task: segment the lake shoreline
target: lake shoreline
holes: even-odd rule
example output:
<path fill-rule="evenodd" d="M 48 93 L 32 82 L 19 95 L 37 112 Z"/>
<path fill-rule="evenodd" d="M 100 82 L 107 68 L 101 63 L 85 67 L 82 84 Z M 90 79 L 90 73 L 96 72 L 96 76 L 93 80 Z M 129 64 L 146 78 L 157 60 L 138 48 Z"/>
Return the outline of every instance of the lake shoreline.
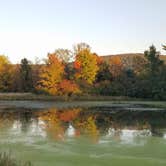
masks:
<path fill-rule="evenodd" d="M 148 101 L 157 102 L 166 102 L 166 101 L 154 100 L 155 99 L 145 98 L 139 98 L 124 96 L 109 96 L 95 95 L 91 95 L 87 94 L 81 95 L 63 96 L 56 96 L 40 94 L 31 93 L 27 92 L 27 93 L 22 92 L 22 93 L 13 92 L 11 93 L 0 93 L 0 101 L 3 100 L 19 100 L 42 101 L 77 101 L 117 101 L 143 101 L 143 102 L 145 101 L 150 102 Z"/>
<path fill-rule="evenodd" d="M 119 111 L 121 108 L 129 110 L 136 110 L 138 109 L 145 110 L 150 107 L 150 110 L 166 110 L 166 102 L 162 101 L 157 101 L 141 99 L 132 98 L 119 96 L 91 96 L 87 95 L 81 96 L 74 96 L 70 97 L 64 96 L 59 96 L 39 95 L 31 93 L 0 93 L 0 109 L 16 108 L 41 109 L 55 108 L 62 109 L 60 108 L 88 107 L 98 107 L 113 108 L 117 108 Z"/>
<path fill-rule="evenodd" d="M 0 100 L 0 111 L 20 110 L 25 109 L 29 110 L 33 109 L 37 110 L 54 109 L 63 109 L 82 108 L 91 108 L 93 111 L 93 108 L 98 108 L 99 112 L 101 107 L 102 108 L 103 108 L 108 112 L 112 110 L 117 111 L 122 111 L 120 110 L 127 111 L 166 111 L 166 104 L 165 102 L 161 102 L 141 101 L 42 101 L 18 100 L 11 100 L 13 101 L 5 100 Z"/>
<path fill-rule="evenodd" d="M 136 98 L 132 98 L 125 96 L 110 96 L 92 95 L 81 95 L 63 96 L 57 96 L 47 95 L 31 93 L 0 93 L 0 100 L 27 100 L 48 101 L 117 101 L 121 100 L 126 101 L 136 101 L 141 99 Z M 144 100 L 143 98 L 142 100 Z"/>

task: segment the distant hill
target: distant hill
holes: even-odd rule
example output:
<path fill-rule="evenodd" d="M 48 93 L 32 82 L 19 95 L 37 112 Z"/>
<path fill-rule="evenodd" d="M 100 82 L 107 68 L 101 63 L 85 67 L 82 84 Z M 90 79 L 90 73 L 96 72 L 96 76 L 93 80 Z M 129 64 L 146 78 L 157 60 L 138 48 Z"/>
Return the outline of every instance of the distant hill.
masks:
<path fill-rule="evenodd" d="M 166 55 L 161 55 L 160 58 L 162 60 L 166 63 Z"/>
<path fill-rule="evenodd" d="M 104 60 L 108 62 L 109 61 L 111 57 L 113 57 L 117 56 L 122 58 L 123 59 L 133 59 L 135 57 L 139 57 L 137 56 L 142 57 L 144 57 L 144 54 L 142 53 L 126 53 L 122 54 L 108 55 L 102 56 Z M 160 58 L 162 60 L 166 63 L 166 55 L 161 55 Z"/>

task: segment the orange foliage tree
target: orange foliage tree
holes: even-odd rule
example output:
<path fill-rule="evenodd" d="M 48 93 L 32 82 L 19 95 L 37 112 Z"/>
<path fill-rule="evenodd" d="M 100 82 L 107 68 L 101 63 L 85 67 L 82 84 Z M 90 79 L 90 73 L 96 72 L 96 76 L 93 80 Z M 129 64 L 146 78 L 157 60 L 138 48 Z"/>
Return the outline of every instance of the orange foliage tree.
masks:
<path fill-rule="evenodd" d="M 62 62 L 57 58 L 55 54 L 48 54 L 48 58 L 46 62 L 45 66 L 42 67 L 40 74 L 40 80 L 38 82 L 37 88 L 38 90 L 42 90 L 50 94 L 54 95 L 58 93 L 58 86 L 61 81 L 62 81 L 64 73 L 64 66 Z"/>
<path fill-rule="evenodd" d="M 59 93 L 61 95 L 66 95 L 71 96 L 73 94 L 78 94 L 82 91 L 80 91 L 78 85 L 76 84 L 72 81 L 64 79 L 62 82 L 61 81 L 58 87 Z"/>
<path fill-rule="evenodd" d="M 121 57 L 117 56 L 112 57 L 114 56 L 112 56 L 110 59 L 110 64 L 109 62 L 110 66 L 110 71 L 113 77 L 115 77 L 119 75 L 121 74 L 119 73 L 121 73 L 123 69 L 123 65 Z"/>

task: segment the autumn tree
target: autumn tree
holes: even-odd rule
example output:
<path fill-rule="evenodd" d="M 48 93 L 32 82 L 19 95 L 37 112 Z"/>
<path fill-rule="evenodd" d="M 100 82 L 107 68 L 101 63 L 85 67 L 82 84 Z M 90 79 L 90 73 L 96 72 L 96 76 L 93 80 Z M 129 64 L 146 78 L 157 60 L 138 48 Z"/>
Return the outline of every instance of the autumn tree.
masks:
<path fill-rule="evenodd" d="M 2 55 L 0 57 L 0 91 L 4 92 L 11 91 L 11 88 L 13 80 L 12 70 L 12 66 L 7 57 Z"/>
<path fill-rule="evenodd" d="M 37 89 L 40 90 L 44 91 L 50 94 L 54 95 L 58 93 L 58 86 L 61 81 L 62 81 L 64 73 L 64 66 L 62 62 L 57 58 L 56 54 L 52 53 L 54 54 L 48 54 L 48 58 L 45 65 L 41 68 L 40 77 L 40 81 L 39 79 Z"/>
<path fill-rule="evenodd" d="M 64 63 L 68 63 L 72 61 L 74 58 L 74 54 L 72 53 L 73 52 L 67 49 L 57 49 L 56 48 L 55 53 L 58 59 L 64 62 Z"/>
<path fill-rule="evenodd" d="M 123 69 L 123 65 L 122 60 L 120 56 L 112 56 L 110 59 L 109 66 L 110 64 L 110 71 L 113 77 L 115 78 L 120 75 Z"/>
<path fill-rule="evenodd" d="M 145 69 L 146 64 L 147 66 L 147 61 L 144 57 L 140 56 L 135 56 L 134 58 L 133 56 L 132 67 L 133 68 L 131 68 L 134 72 L 137 76 L 138 75 L 142 74 L 143 71 L 144 73 Z"/>
<path fill-rule="evenodd" d="M 64 79 L 62 82 L 60 82 L 58 87 L 59 93 L 57 94 L 70 96 L 73 94 L 79 94 L 81 92 L 77 84 L 72 81 Z"/>
<path fill-rule="evenodd" d="M 87 82 L 88 84 L 92 84 L 94 81 L 95 80 L 98 69 L 97 60 L 96 56 L 93 54 L 91 52 L 89 47 L 85 47 L 84 49 L 84 45 L 82 46 L 83 45 L 79 45 L 78 44 L 77 49 L 76 53 L 77 51 L 76 58 L 74 63 L 75 71 L 76 69 L 76 73 L 75 75 L 77 80 L 79 80 Z"/>
<path fill-rule="evenodd" d="M 32 75 L 32 71 L 30 63 L 26 58 L 25 58 L 21 60 L 20 69 L 21 89 L 23 92 L 27 92 L 32 91 L 33 87 Z"/>
<path fill-rule="evenodd" d="M 73 50 L 74 48 L 74 55 L 76 55 L 80 53 L 80 52 L 84 50 L 88 50 L 90 53 L 91 48 L 88 44 L 84 43 L 79 43 L 75 45 L 74 44 Z"/>

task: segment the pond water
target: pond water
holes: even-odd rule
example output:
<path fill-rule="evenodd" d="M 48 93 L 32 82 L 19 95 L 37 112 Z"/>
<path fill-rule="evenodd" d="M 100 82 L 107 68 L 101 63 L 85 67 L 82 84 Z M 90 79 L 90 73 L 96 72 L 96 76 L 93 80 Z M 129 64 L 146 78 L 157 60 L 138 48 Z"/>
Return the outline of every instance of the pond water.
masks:
<path fill-rule="evenodd" d="M 38 110 L 34 109 L 18 109 L 0 110 L 0 152 L 9 151 L 18 159 L 25 161 L 31 161 L 36 166 L 87 166 L 85 165 L 94 166 L 139 166 L 143 165 L 150 166 L 166 166 L 166 112 L 162 111 L 146 111 L 116 110 L 113 108 L 95 107 L 97 108 L 72 108 L 58 109 L 54 108 Z"/>

